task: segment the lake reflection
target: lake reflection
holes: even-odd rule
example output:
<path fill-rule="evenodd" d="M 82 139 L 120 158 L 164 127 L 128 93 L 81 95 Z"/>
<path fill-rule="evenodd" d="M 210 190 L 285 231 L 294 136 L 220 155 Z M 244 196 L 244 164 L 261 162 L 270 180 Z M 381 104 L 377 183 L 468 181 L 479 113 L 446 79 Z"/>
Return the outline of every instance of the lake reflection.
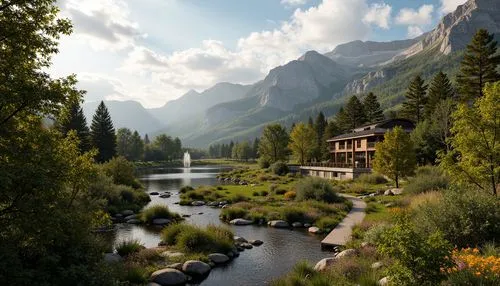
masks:
<path fill-rule="evenodd" d="M 243 252 L 227 266 L 213 269 L 208 278 L 200 284 L 218 286 L 233 285 L 265 285 L 274 279 L 288 272 L 299 260 L 307 260 L 313 263 L 332 254 L 321 250 L 320 243 L 323 236 L 312 235 L 303 230 L 276 229 L 265 226 L 229 226 L 236 235 L 249 239 L 258 239 L 265 241 L 263 245 Z M 152 201 L 148 205 L 162 204 L 167 206 L 174 212 L 190 215 L 185 222 L 202 226 L 210 224 L 220 225 L 225 224 L 219 220 L 220 209 L 212 208 L 204 206 L 200 207 L 181 206 L 175 203 L 180 200 L 178 191 L 181 187 L 189 185 L 195 187 L 203 185 L 216 185 L 218 180 L 214 177 L 221 171 L 230 170 L 229 167 L 215 167 L 171 168 L 153 169 L 141 172 L 139 178 L 145 186 L 148 193 L 170 191 L 173 195 L 169 198 L 162 199 L 157 196 L 151 196 Z M 124 224 L 118 224 L 115 241 L 120 241 L 126 239 L 138 239 L 148 247 L 155 247 L 160 241 L 159 233 L 160 229 Z M 250 193 L 252 187 L 248 186 Z"/>

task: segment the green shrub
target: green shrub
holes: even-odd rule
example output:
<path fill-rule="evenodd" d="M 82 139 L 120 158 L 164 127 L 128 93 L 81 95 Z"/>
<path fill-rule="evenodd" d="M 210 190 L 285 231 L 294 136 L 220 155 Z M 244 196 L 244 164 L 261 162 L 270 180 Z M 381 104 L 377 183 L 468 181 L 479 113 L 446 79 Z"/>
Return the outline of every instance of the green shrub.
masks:
<path fill-rule="evenodd" d="M 262 157 L 258 159 L 258 163 L 260 168 L 265 169 L 269 168 L 270 164 L 269 160 L 268 160 L 265 158 Z"/>
<path fill-rule="evenodd" d="M 367 205 L 366 209 L 365 207 L 365 211 L 368 215 L 370 213 L 374 213 L 379 211 L 378 203 L 374 202 L 369 202 Z"/>
<path fill-rule="evenodd" d="M 425 168 L 420 168 L 420 170 L 414 178 L 410 179 L 408 185 L 405 186 L 405 192 L 413 194 L 418 194 L 431 191 L 442 190 L 447 189 L 449 185 L 449 180 L 438 168 L 434 167 L 427 167 Z M 434 172 L 429 171 L 433 170 Z"/>
<path fill-rule="evenodd" d="M 286 207 L 281 210 L 281 219 L 286 221 L 290 223 L 297 222 L 306 222 L 307 218 L 306 220 L 305 210 L 297 207 Z"/>
<path fill-rule="evenodd" d="M 194 189 L 193 187 L 189 186 L 186 186 L 182 187 L 179 191 L 179 193 L 184 194 L 190 191 L 193 191 Z"/>
<path fill-rule="evenodd" d="M 261 196 L 267 196 L 269 194 L 268 191 L 262 190 L 260 193 Z"/>
<path fill-rule="evenodd" d="M 154 219 L 158 219 L 160 218 L 165 219 L 169 219 L 174 221 L 180 219 L 180 215 L 176 213 L 171 212 L 166 205 L 155 205 L 149 207 L 142 211 L 140 215 L 140 219 L 145 223 L 151 224 L 152 223 Z"/>
<path fill-rule="evenodd" d="M 228 199 L 230 202 L 234 204 L 235 203 L 247 201 L 249 199 L 245 196 L 240 194 L 235 194 L 231 196 Z"/>
<path fill-rule="evenodd" d="M 252 193 L 252 196 L 259 196 L 259 192 L 255 191 Z"/>
<path fill-rule="evenodd" d="M 102 164 L 102 168 L 107 175 L 113 178 L 113 182 L 118 185 L 124 185 L 129 186 L 136 189 L 142 188 L 142 186 L 135 176 L 135 167 L 133 163 L 128 161 L 123 157 L 119 156 L 121 157 L 116 157 L 112 159 L 106 163 Z"/>
<path fill-rule="evenodd" d="M 211 225 L 203 229 L 197 226 L 182 224 L 172 225 L 165 228 L 162 232 L 162 240 L 169 245 L 174 245 L 176 249 L 178 249 L 187 253 L 210 253 L 215 252 L 226 253 L 232 249 L 234 243 L 233 240 L 233 233 L 228 229 L 224 227 L 220 227 Z"/>
<path fill-rule="evenodd" d="M 306 261 L 302 261 L 295 265 L 291 272 L 280 278 L 276 280 L 272 281 L 270 285 L 275 286 L 288 286 L 292 285 L 297 286 L 322 286 L 335 285 L 337 284 L 332 284 L 332 280 L 327 276 L 315 271 L 313 267 Z"/>
<path fill-rule="evenodd" d="M 373 245 L 376 245 L 381 241 L 383 233 L 390 229 L 390 225 L 383 223 L 379 224 L 377 224 L 373 226 L 366 231 L 363 236 L 364 241 L 365 241 Z"/>
<path fill-rule="evenodd" d="M 478 246 L 490 241 L 494 241 L 500 237 L 500 202 L 497 197 L 482 192 L 457 190 L 449 190 L 444 193 L 442 198 L 436 202 L 430 202 L 422 204 L 415 210 L 415 219 L 417 224 L 423 233 L 431 233 L 437 231 L 442 232 L 447 240 L 460 248 L 471 246 Z"/>
<path fill-rule="evenodd" d="M 276 192 L 275 191 L 278 187 L 279 186 L 275 184 L 271 184 L 269 187 L 269 191 L 272 193 Z"/>
<path fill-rule="evenodd" d="M 339 196 L 334 191 L 332 186 L 328 180 L 315 177 L 309 177 L 300 181 L 295 185 L 296 195 L 296 200 L 301 201 L 311 200 L 322 201 L 330 203 L 342 202 L 345 200 Z"/>
<path fill-rule="evenodd" d="M 333 229 L 338 225 L 340 221 L 338 218 L 330 217 L 323 217 L 319 219 L 314 223 L 318 228 L 319 228 L 323 230 L 329 230 Z"/>
<path fill-rule="evenodd" d="M 147 270 L 145 268 L 138 265 L 127 265 L 124 270 L 125 273 L 124 280 L 134 285 L 143 285 L 147 283 L 148 282 L 149 274 Z"/>
<path fill-rule="evenodd" d="M 225 189 L 221 186 L 217 186 L 216 189 L 217 190 L 223 190 Z"/>
<path fill-rule="evenodd" d="M 294 200 L 296 197 L 296 192 L 294 191 L 289 191 L 284 194 L 284 198 L 288 200 Z"/>
<path fill-rule="evenodd" d="M 481 275 L 476 275 L 472 270 L 464 269 L 459 271 L 453 272 L 449 274 L 446 281 L 442 283 L 442 285 L 449 286 L 467 286 L 472 285 L 491 286 L 495 286 L 500 285 L 500 275 L 491 275 L 487 276 L 483 274 Z"/>
<path fill-rule="evenodd" d="M 240 218 L 244 218 L 247 216 L 248 212 L 247 210 L 239 207 L 235 207 L 234 206 L 226 208 L 225 208 L 221 210 L 220 217 L 223 221 L 230 221 L 234 219 Z"/>
<path fill-rule="evenodd" d="M 270 167 L 271 172 L 276 175 L 281 176 L 286 175 L 289 171 L 288 165 L 284 162 L 280 161 L 273 163 Z"/>
<path fill-rule="evenodd" d="M 116 247 L 117 252 L 120 256 L 125 257 L 138 252 L 145 248 L 143 244 L 138 240 L 124 240 L 126 241 L 121 241 Z"/>
<path fill-rule="evenodd" d="M 356 180 L 356 181 L 367 184 L 385 184 L 388 182 L 386 178 L 383 176 L 379 174 L 375 173 L 372 173 L 368 174 L 363 174 L 359 176 Z"/>
<path fill-rule="evenodd" d="M 284 195 L 287 191 L 288 190 L 282 189 L 276 189 L 275 191 L 276 195 Z"/>

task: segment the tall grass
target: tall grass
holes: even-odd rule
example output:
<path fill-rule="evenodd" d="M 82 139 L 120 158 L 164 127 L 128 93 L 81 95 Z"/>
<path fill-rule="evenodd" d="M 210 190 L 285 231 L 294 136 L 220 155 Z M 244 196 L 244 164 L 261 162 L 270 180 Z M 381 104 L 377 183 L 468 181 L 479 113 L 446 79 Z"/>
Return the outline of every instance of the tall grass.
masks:
<path fill-rule="evenodd" d="M 176 224 L 167 227 L 163 230 L 161 235 L 162 241 L 166 243 L 166 244 L 186 253 L 208 253 L 217 252 L 226 253 L 232 249 L 234 244 L 233 239 L 233 232 L 227 228 L 218 226 L 210 225 L 205 228 L 201 228 L 197 226 L 185 224 Z"/>
<path fill-rule="evenodd" d="M 363 174 L 359 176 L 356 180 L 356 181 L 367 184 L 384 184 L 388 182 L 386 178 L 383 176 L 379 174 L 375 173 L 370 173 L 372 174 Z"/>
<path fill-rule="evenodd" d="M 414 178 L 410 179 L 408 184 L 405 188 L 405 192 L 413 194 L 417 194 L 432 191 L 443 190 L 448 188 L 449 184 L 449 178 L 443 174 L 441 170 L 437 167 L 425 166 L 426 167 L 421 167 L 416 171 L 416 175 Z"/>
<path fill-rule="evenodd" d="M 344 200 L 342 197 L 338 196 L 336 192 L 333 190 L 333 186 L 331 184 L 328 180 L 315 177 L 308 177 L 298 182 L 295 186 L 296 196 L 296 200 L 301 201 L 313 200 L 326 202 L 329 203 L 343 202 Z"/>
<path fill-rule="evenodd" d="M 132 254 L 137 253 L 146 247 L 138 240 L 123 240 L 125 241 L 122 241 L 116 246 L 116 250 L 119 255 L 123 257 L 128 256 Z"/>
<path fill-rule="evenodd" d="M 161 205 L 154 205 L 142 211 L 141 215 L 140 213 L 140 218 L 143 222 L 151 224 L 152 223 L 154 219 L 158 219 L 160 218 L 165 219 L 169 219 L 175 221 L 180 220 L 181 218 L 179 214 L 170 211 L 167 206 Z"/>

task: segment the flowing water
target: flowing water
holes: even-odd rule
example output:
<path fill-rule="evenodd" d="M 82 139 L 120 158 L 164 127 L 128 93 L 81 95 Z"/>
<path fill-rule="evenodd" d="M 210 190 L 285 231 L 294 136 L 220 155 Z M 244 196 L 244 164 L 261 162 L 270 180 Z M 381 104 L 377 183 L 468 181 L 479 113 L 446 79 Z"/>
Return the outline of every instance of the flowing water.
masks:
<path fill-rule="evenodd" d="M 239 257 L 235 259 L 226 266 L 213 269 L 207 279 L 202 282 L 202 286 L 249 285 L 266 285 L 272 280 L 290 271 L 298 261 L 305 260 L 315 263 L 320 260 L 331 255 L 327 252 L 321 250 L 320 243 L 323 236 L 309 234 L 304 230 L 277 229 L 264 226 L 228 226 L 234 231 L 235 235 L 249 239 L 258 239 L 264 242 L 262 246 L 241 252 Z M 170 191 L 173 195 L 169 198 L 162 199 L 157 196 L 151 196 L 152 201 L 148 205 L 162 204 L 167 205 L 171 210 L 180 214 L 187 214 L 192 216 L 186 219 L 186 223 L 196 224 L 202 226 L 209 224 L 221 225 L 225 224 L 219 220 L 220 209 L 212 208 L 204 206 L 198 207 L 181 206 L 176 204 L 179 200 L 178 190 L 182 187 L 188 185 L 195 187 L 202 185 L 213 185 L 217 184 L 216 174 L 229 168 L 220 167 L 196 167 L 194 168 L 180 168 L 150 169 L 140 176 L 140 179 L 145 186 L 148 193 Z M 160 239 L 158 229 L 134 225 L 118 224 L 115 236 L 115 241 L 130 239 L 138 239 L 148 247 L 156 247 Z"/>

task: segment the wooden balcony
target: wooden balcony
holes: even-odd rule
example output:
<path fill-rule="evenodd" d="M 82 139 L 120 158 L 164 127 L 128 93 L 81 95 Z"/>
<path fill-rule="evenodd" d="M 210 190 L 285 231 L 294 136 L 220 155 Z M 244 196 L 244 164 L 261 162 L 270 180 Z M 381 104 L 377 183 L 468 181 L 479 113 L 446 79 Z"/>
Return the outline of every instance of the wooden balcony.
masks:
<path fill-rule="evenodd" d="M 372 168 L 371 164 L 367 164 L 369 165 L 359 163 L 355 164 L 349 163 L 343 163 L 323 162 L 318 162 L 312 163 L 314 162 L 308 162 L 310 163 L 306 163 L 302 166 L 311 167 L 315 167 L 334 168 L 343 168 L 354 169 L 358 168 L 361 169 Z"/>

